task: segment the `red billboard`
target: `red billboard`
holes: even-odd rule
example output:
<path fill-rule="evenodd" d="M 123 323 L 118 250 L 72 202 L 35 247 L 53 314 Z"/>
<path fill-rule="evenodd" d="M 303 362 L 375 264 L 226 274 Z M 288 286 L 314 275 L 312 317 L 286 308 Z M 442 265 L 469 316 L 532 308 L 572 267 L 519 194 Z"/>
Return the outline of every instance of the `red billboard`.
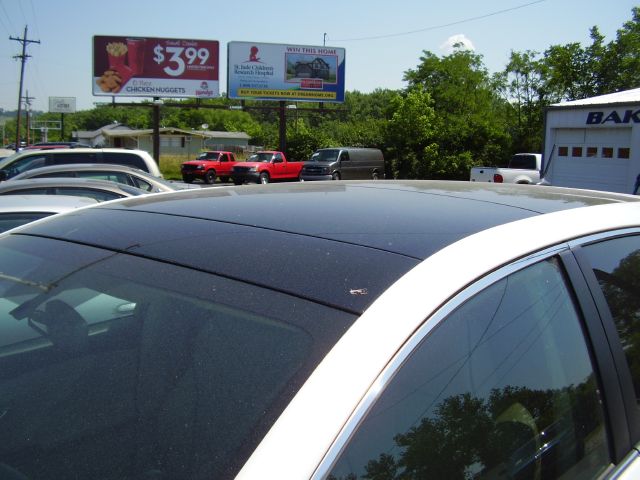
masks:
<path fill-rule="evenodd" d="M 146 37 L 93 36 L 93 94 L 111 96 L 180 97 L 212 98 L 219 96 L 219 42 L 210 40 L 173 39 Z"/>

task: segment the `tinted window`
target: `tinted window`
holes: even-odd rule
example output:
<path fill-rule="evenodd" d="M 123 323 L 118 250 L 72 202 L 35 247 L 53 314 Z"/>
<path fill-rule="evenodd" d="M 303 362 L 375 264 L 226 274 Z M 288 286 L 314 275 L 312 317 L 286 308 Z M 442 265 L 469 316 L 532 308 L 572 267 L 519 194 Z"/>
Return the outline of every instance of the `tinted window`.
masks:
<path fill-rule="evenodd" d="M 130 176 L 129 179 L 128 184 L 133 184 L 131 185 L 135 187 L 146 191 L 152 191 L 154 187 L 153 186 L 153 185 L 142 179 L 140 177 Z"/>
<path fill-rule="evenodd" d="M 99 202 L 111 200 L 125 197 L 123 196 L 125 195 L 107 191 L 78 187 L 55 187 L 55 193 L 61 195 L 79 196 L 93 198 Z"/>
<path fill-rule="evenodd" d="M 457 309 L 422 342 L 400 369 L 355 433 L 332 472 L 333 478 L 376 478 L 509 479 L 594 478 L 605 469 L 609 462 L 600 398 L 578 316 L 560 269 L 554 261 L 545 261 L 518 272 L 486 289 Z"/>
<path fill-rule="evenodd" d="M 536 157 L 533 155 L 514 155 L 511 159 L 509 166 L 510 168 L 523 169 L 536 169 Z"/>
<path fill-rule="evenodd" d="M 0 195 L 39 195 L 54 194 L 53 189 L 46 187 L 32 188 L 24 187 L 26 188 L 12 190 L 7 192 L 0 193 Z"/>
<path fill-rule="evenodd" d="M 583 247 L 589 259 L 596 277 L 602 289 L 618 332 L 631 373 L 637 398 L 640 402 L 640 237 L 624 237 Z"/>
<path fill-rule="evenodd" d="M 35 237 L 12 236 L 0 239 L 0 401 L 0 467 L 10 467 L 30 479 L 210 479 L 232 478 L 314 367 L 353 321 L 354 316 L 298 298 L 168 263 Z"/>
<path fill-rule="evenodd" d="M 135 154 L 130 153 L 112 152 L 103 152 L 103 162 L 108 163 L 112 163 L 131 166 L 140 169 L 144 171 L 148 171 L 147 165 L 142 158 Z"/>
<path fill-rule="evenodd" d="M 64 177 L 68 178 L 75 177 L 77 173 L 73 172 L 53 172 L 49 173 L 46 173 L 35 175 L 29 178 L 59 178 Z"/>
<path fill-rule="evenodd" d="M 52 164 L 56 165 L 65 164 L 92 163 L 98 162 L 98 158 L 97 153 L 86 153 L 68 152 L 64 152 L 66 153 L 52 154 Z"/>
<path fill-rule="evenodd" d="M 52 215 L 52 213 L 44 212 L 22 212 L 18 213 L 0 213 L 0 233 L 16 227 L 47 216 Z"/>
<path fill-rule="evenodd" d="M 34 155 L 25 157 L 20 159 L 13 162 L 8 166 L 6 168 L 9 178 L 14 176 L 25 171 L 34 169 L 42 167 L 46 165 L 46 155 Z"/>
<path fill-rule="evenodd" d="M 135 186 L 131 181 L 128 174 L 121 172 L 99 171 L 78 171 L 76 174 L 77 177 L 84 178 L 89 178 L 110 181 Z"/>

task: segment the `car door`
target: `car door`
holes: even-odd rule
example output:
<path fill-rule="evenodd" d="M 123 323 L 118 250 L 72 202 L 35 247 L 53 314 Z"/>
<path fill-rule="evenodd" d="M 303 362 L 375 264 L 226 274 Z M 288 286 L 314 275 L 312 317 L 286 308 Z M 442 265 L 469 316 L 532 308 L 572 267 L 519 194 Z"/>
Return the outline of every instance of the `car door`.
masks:
<path fill-rule="evenodd" d="M 442 309 L 440 322 L 428 321 L 390 365 L 375 388 L 385 385 L 382 392 L 365 400 L 347 428 L 343 431 L 313 478 L 467 478 L 482 479 L 599 478 L 604 475 L 631 479 L 640 467 L 636 445 L 638 401 L 632 385 L 640 385 L 638 346 L 636 322 L 640 292 L 640 236 L 599 242 L 537 260 L 494 281 L 474 285 L 459 303 Z M 614 320 L 609 324 L 604 305 L 611 309 Z M 610 333 L 615 322 L 621 342 Z"/>

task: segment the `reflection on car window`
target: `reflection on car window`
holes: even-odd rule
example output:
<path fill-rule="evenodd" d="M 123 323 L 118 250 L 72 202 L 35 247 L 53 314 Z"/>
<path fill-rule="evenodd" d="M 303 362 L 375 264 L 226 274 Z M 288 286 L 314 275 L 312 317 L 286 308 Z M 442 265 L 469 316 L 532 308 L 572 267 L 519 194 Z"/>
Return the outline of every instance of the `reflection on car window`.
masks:
<path fill-rule="evenodd" d="M 0 466 L 20 472 L 13 477 L 35 480 L 84 479 L 195 479 L 232 478 L 308 375 L 355 318 L 351 315 L 294 297 L 182 267 L 88 247 L 34 237 L 3 237 L 0 249 Z"/>
<path fill-rule="evenodd" d="M 587 255 L 606 299 L 612 316 L 616 326 L 631 373 L 637 398 L 640 404 L 640 238 L 635 236 L 610 240 L 587 246 L 583 249 Z"/>
<path fill-rule="evenodd" d="M 409 357 L 356 431 L 331 473 L 331 479 L 402 479 L 406 478 L 487 479 L 595 478 L 609 465 L 603 417 L 597 387 L 578 317 L 558 265 L 553 261 L 546 261 L 525 269 L 491 286 L 461 306 L 438 326 Z"/>

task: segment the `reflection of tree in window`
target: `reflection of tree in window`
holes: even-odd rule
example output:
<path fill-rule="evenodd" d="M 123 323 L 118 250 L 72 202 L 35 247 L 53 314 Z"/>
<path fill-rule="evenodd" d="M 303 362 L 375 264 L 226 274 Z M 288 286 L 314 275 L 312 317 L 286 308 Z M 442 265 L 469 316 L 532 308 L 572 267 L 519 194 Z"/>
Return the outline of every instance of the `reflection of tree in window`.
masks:
<path fill-rule="evenodd" d="M 636 237 L 628 237 L 586 247 L 585 249 L 594 268 L 594 272 L 601 286 L 617 329 L 631 373 L 637 398 L 640 399 L 640 250 L 636 249 L 640 243 Z"/>
<path fill-rule="evenodd" d="M 561 475 L 589 477 L 600 474 L 609 462 L 599 396 L 578 318 L 559 266 L 551 260 L 532 266 L 493 285 L 464 304 L 440 324 L 410 356 L 360 425 L 331 472 L 333 479 L 416 479 L 420 478 L 473 479 L 507 478 L 526 479 L 555 478 Z"/>

